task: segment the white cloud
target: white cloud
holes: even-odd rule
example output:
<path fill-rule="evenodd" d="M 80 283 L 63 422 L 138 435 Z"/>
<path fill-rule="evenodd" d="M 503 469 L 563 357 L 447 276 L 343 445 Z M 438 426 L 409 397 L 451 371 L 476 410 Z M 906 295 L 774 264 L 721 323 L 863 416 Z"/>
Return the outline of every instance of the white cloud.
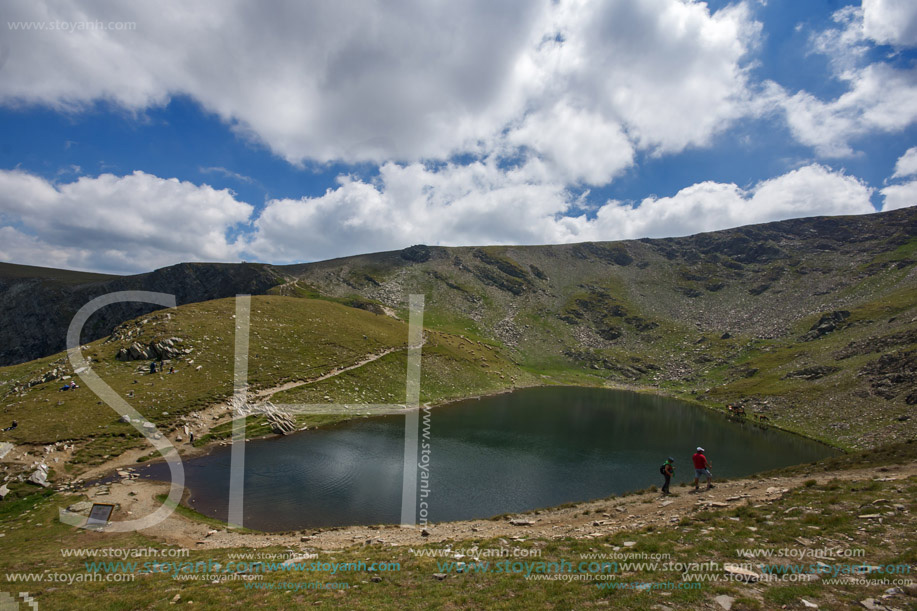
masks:
<path fill-rule="evenodd" d="M 248 257 L 277 264 L 401 248 L 417 242 L 444 245 L 531 244 L 681 235 L 794 217 L 871 212 L 871 189 L 857 179 L 816 164 L 806 166 L 744 190 L 733 184 L 706 182 L 684 188 L 671 197 L 648 197 L 636 206 L 610 200 L 589 217 L 576 211 L 580 204 L 561 183 L 530 183 L 539 172 L 537 159 L 516 168 L 504 169 L 493 158 L 465 165 L 384 164 L 371 184 L 345 175 L 320 198 L 270 200 L 254 219 L 251 231 L 245 231 L 254 211 L 250 205 L 236 200 L 230 192 L 138 172 L 120 177 L 107 174 L 58 185 L 21 171 L 0 171 L 0 260 L 30 264 L 116 272 L 142 271 L 189 260 L 230 261 Z M 885 189 L 886 207 L 897 192 Z"/>
<path fill-rule="evenodd" d="M 569 215 L 576 201 L 558 184 L 526 185 L 528 167 L 504 173 L 490 162 L 430 170 L 421 165 L 383 165 L 378 182 L 371 184 L 347 178 L 320 198 L 271 200 L 255 223 L 255 234 L 247 249 L 259 258 L 275 262 L 292 262 L 404 247 L 417 242 L 444 245 L 556 243 L 681 235 L 796 217 L 875 212 L 870 200 L 872 190 L 858 179 L 814 163 L 744 190 L 733 184 L 706 182 L 690 186 L 669 197 L 644 199 L 637 207 L 610 200 L 592 217 Z"/>
<path fill-rule="evenodd" d="M 917 204 L 917 179 L 912 181 L 886 186 L 880 191 L 884 198 L 883 211 L 909 207 Z M 911 147 L 896 161 L 895 170 L 891 178 L 904 178 L 917 175 L 917 147 Z"/>
<path fill-rule="evenodd" d="M 733 184 L 704 182 L 683 189 L 671 197 L 645 199 L 638 207 L 608 204 L 600 210 L 590 233 L 590 239 L 615 239 L 619 237 L 661 237 L 682 235 L 772 221 L 809 216 L 870 213 L 876 211 L 869 201 L 872 190 L 860 180 L 817 164 L 812 164 L 765 181 L 746 191 Z M 611 238 L 603 236 L 613 234 Z"/>
<path fill-rule="evenodd" d="M 883 211 L 898 209 L 913 206 L 917 203 L 917 180 L 901 184 L 888 186 L 880 190 L 884 198 Z"/>
<path fill-rule="evenodd" d="M 799 142 L 811 146 L 823 157 L 848 157 L 856 153 L 850 142 L 868 135 L 898 132 L 917 121 L 917 69 L 900 69 L 885 61 L 868 63 L 876 42 L 889 42 L 876 34 L 877 24 L 895 22 L 901 33 L 917 27 L 917 4 L 910 1 L 900 3 L 894 0 L 864 0 L 862 7 L 848 6 L 837 11 L 831 16 L 837 26 L 810 35 L 810 52 L 826 55 L 835 78 L 847 86 L 847 91 L 833 100 L 823 100 L 804 90 L 791 94 L 775 83 L 765 83 L 764 103 L 783 110 L 790 130 Z M 904 44 L 905 38 L 898 37 L 899 43 Z"/>
<path fill-rule="evenodd" d="M 570 183 L 607 184 L 621 171 L 633 164 L 634 148 L 618 124 L 592 112 L 574 109 L 560 102 L 556 107 L 528 115 L 520 126 L 507 136 L 508 142 L 530 149 L 551 164 L 558 178 Z"/>
<path fill-rule="evenodd" d="M 812 52 L 827 56 L 831 66 L 836 75 L 843 75 L 860 66 L 870 48 L 863 26 L 863 8 L 854 6 L 847 6 L 832 13 L 832 20 L 840 26 L 836 28 L 829 28 L 823 31 L 812 33 L 809 42 Z"/>
<path fill-rule="evenodd" d="M 546 39 L 527 56 L 524 64 L 531 88 L 530 103 L 538 105 L 535 119 L 529 118 L 517 132 L 511 132 L 511 141 L 529 145 L 552 158 L 595 159 L 605 167 L 586 181 L 612 176 L 627 157 L 627 150 L 618 148 L 617 130 L 623 129 L 636 148 L 662 153 L 678 152 L 688 147 L 708 145 L 712 137 L 749 112 L 749 95 L 743 60 L 757 42 L 761 24 L 754 22 L 744 2 L 710 14 L 706 4 L 665 0 L 596 2 L 574 0 L 558 4 Z M 540 138 L 530 138 L 545 124 L 567 125 L 572 121 L 581 124 L 587 120 L 609 135 L 611 155 L 569 153 L 570 144 L 558 144 L 563 129 L 555 129 L 557 136 L 542 133 Z M 585 148 L 591 153 L 597 136 Z M 573 128 L 570 135 L 578 135 L 581 130 Z"/>
<path fill-rule="evenodd" d="M 825 102 L 803 90 L 789 97 L 781 88 L 771 84 L 770 94 L 775 103 L 785 110 L 787 122 L 796 139 L 804 144 L 813 146 L 818 154 L 827 157 L 845 157 L 855 153 L 849 141 L 876 132 L 894 132 L 902 130 L 917 121 L 917 69 L 899 70 L 886 64 L 878 63 L 848 74 L 851 89 L 833 101 Z"/>
<path fill-rule="evenodd" d="M 864 15 L 864 21 L 863 26 L 865 35 L 881 44 L 888 44 L 900 47 L 908 47 L 917 46 L 917 4 L 911 0 L 863 0 L 862 4 Z"/>
<path fill-rule="evenodd" d="M 535 170 L 528 166 L 505 172 L 492 160 L 464 165 L 448 165 L 435 171 L 420 164 L 401 165 L 390 163 L 381 166 L 379 179 L 372 184 L 342 176 L 339 186 L 317 198 L 270 200 L 254 224 L 256 230 L 247 250 L 262 260 L 280 262 L 311 260 L 404 247 L 417 242 L 446 245 L 561 242 L 569 235 L 552 220 L 568 208 L 568 196 L 561 184 L 529 184 L 528 179 Z"/>
<path fill-rule="evenodd" d="M 399 0 L 381 5 L 352 2 L 274 3 L 269 10 L 238 0 L 207 0 L 190 5 L 173 0 L 156 3 L 127 3 L 114 0 L 60 0 L 53 3 L 13 0 L 5 5 L 5 21 L 76 22 L 88 20 L 135 22 L 137 29 L 126 31 L 5 31 L 4 44 L 9 51 L 0 82 L 0 104 L 43 104 L 76 111 L 101 99 L 136 112 L 166 103 L 172 95 L 186 94 L 241 132 L 264 143 L 286 160 L 404 162 L 447 158 L 456 153 L 518 155 L 520 149 L 541 158 L 543 170 L 563 179 L 592 183 L 608 181 L 631 162 L 634 147 L 661 153 L 710 144 L 711 138 L 748 112 L 744 59 L 760 32 L 744 2 L 711 13 L 705 3 L 680 0 L 541 0 L 525 3 L 485 0 L 468 3 Z M 583 135 L 587 121 L 596 126 L 582 150 L 571 150 L 570 139 Z"/>
<path fill-rule="evenodd" d="M 248 184 L 255 184 L 257 181 L 252 177 L 236 172 L 229 170 L 226 168 L 220 166 L 202 167 L 198 167 L 198 171 L 203 174 L 217 174 L 224 177 Z"/>
<path fill-rule="evenodd" d="M 12 262 L 107 271 L 144 271 L 182 261 L 197 260 L 217 261 L 238 260 L 238 244 L 226 234 L 248 221 L 253 209 L 249 204 L 237 201 L 229 191 L 172 179 L 164 179 L 138 171 L 126 176 L 103 174 L 96 177 L 82 177 L 72 183 L 54 184 L 40 177 L 20 171 L 0 171 L 0 217 L 4 239 L 0 248 L 0 258 Z"/>
<path fill-rule="evenodd" d="M 911 176 L 917 174 L 917 147 L 913 147 L 909 149 L 897 160 L 894 173 L 892 178 L 897 178 Z"/>

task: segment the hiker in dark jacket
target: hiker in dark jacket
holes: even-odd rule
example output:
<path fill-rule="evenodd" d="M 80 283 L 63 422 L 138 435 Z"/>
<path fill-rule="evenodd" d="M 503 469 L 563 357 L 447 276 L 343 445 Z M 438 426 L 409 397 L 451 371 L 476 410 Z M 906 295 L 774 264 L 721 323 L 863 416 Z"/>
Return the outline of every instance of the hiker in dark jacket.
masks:
<path fill-rule="evenodd" d="M 662 495 L 670 495 L 669 488 L 672 476 L 674 475 L 674 458 L 669 457 L 661 468 L 661 472 L 664 477 L 664 483 L 662 487 Z"/>

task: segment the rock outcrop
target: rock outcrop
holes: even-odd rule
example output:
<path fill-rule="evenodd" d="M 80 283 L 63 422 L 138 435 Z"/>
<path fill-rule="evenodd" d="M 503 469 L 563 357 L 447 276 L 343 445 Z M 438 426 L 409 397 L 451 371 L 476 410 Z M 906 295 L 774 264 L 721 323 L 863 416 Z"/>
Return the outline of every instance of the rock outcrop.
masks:
<path fill-rule="evenodd" d="M 116 358 L 121 361 L 144 360 L 164 360 L 176 358 L 190 352 L 191 348 L 182 348 L 180 345 L 184 342 L 179 338 L 174 337 L 151 342 L 147 345 L 143 345 L 138 342 L 133 342 L 129 346 L 120 348 L 116 354 Z"/>

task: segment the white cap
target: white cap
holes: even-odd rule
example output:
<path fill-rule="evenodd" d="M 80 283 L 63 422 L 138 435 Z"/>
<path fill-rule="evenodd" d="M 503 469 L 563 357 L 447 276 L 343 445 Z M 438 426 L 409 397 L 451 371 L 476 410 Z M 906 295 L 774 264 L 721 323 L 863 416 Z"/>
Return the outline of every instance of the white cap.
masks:
<path fill-rule="evenodd" d="M 703 452 L 704 450 L 705 449 L 701 447 L 697 447 L 697 451 L 699 452 Z"/>

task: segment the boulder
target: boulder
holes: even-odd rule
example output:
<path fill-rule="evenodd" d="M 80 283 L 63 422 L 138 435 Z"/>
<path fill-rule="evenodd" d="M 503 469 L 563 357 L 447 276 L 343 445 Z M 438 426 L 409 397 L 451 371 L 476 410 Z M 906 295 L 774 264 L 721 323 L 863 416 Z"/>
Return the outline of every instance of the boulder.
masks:
<path fill-rule="evenodd" d="M 27 481 L 30 483 L 44 487 L 49 487 L 50 485 L 47 480 L 48 472 L 48 468 L 46 464 L 42 463 L 38 467 L 29 477 Z"/>
<path fill-rule="evenodd" d="M 74 503 L 67 507 L 67 510 L 73 512 L 77 513 L 88 512 L 92 507 L 93 503 L 89 501 L 79 501 L 81 502 Z"/>
<path fill-rule="evenodd" d="M 825 314 L 813 325 L 807 333 L 800 337 L 800 341 L 811 341 L 819 338 L 844 326 L 846 319 L 850 316 L 850 312 L 841 310 Z"/>
<path fill-rule="evenodd" d="M 150 358 L 148 350 L 140 344 L 136 342 L 133 342 L 128 349 L 132 361 L 133 360 L 145 360 Z"/>
<path fill-rule="evenodd" d="M 172 358 L 179 355 L 180 351 L 176 350 L 168 339 L 161 342 L 154 342 L 150 344 L 150 352 L 160 359 L 164 360 Z"/>

